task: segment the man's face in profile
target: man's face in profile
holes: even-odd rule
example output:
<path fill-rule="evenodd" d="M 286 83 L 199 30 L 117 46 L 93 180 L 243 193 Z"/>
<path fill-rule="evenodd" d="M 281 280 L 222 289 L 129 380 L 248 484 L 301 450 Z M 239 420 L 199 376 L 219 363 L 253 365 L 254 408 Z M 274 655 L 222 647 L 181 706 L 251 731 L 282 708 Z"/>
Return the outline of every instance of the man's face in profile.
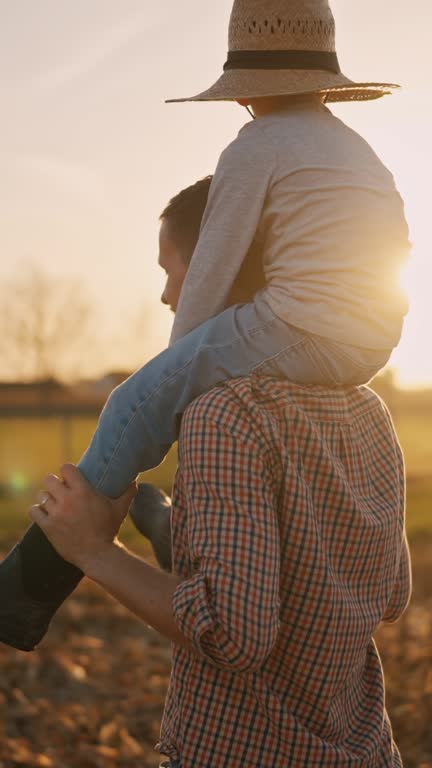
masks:
<path fill-rule="evenodd" d="M 176 240 L 173 229 L 168 218 L 162 218 L 159 235 L 159 257 L 158 262 L 160 266 L 166 273 L 166 282 L 161 298 L 162 303 L 169 307 L 174 314 L 177 308 L 182 287 L 196 241 L 191 244 L 190 252 L 185 253 Z M 262 249 L 258 242 L 253 242 L 235 280 L 225 306 L 247 303 L 253 300 L 256 293 L 264 287 L 265 283 L 261 253 Z"/>
<path fill-rule="evenodd" d="M 170 307 L 172 312 L 176 311 L 179 298 L 183 282 L 188 268 L 180 250 L 176 244 L 170 231 L 170 225 L 168 220 L 164 219 L 161 223 L 159 238 L 159 257 L 158 262 L 160 266 L 166 272 L 166 283 L 161 298 L 162 303 Z"/>

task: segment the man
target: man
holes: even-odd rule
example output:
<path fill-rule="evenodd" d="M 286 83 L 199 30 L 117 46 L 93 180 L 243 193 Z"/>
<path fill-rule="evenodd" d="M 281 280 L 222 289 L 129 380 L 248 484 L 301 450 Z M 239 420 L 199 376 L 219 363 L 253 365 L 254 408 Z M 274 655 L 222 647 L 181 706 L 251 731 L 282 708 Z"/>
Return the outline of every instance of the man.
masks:
<path fill-rule="evenodd" d="M 410 560 L 404 532 L 404 471 L 402 455 L 390 418 L 381 400 L 367 388 L 329 390 L 323 387 L 299 387 L 285 381 L 255 375 L 226 382 L 194 401 L 184 414 L 179 441 L 179 467 L 173 491 L 172 526 L 173 574 L 156 570 L 120 545 L 115 537 L 136 491 L 133 486 L 116 502 L 95 493 L 72 464 L 62 467 L 62 480 L 50 474 L 31 514 L 59 553 L 173 643 L 173 665 L 158 749 L 180 768 L 290 765 L 296 768 L 319 766 L 377 768 L 402 765 L 385 710 L 382 671 L 372 635 L 380 621 L 396 621 L 408 603 L 410 592 Z M 160 262 L 168 274 L 164 299 L 174 310 L 182 286 L 180 254 L 173 241 L 173 229 L 162 222 Z"/>
<path fill-rule="evenodd" d="M 59 556 L 37 525 L 32 525 L 21 540 L 0 565 L 0 641 L 21 650 L 28 651 L 34 650 L 47 631 L 52 617 L 62 603 L 75 588 L 84 574 L 79 569 Z M 161 214 L 160 249 L 160 264 L 163 269 L 168 264 L 168 278 L 162 301 L 175 311 L 181 286 L 199 236 L 201 222 L 206 205 L 212 176 L 208 176 L 184 190 L 173 198 Z M 165 501 L 155 489 L 141 485 L 133 517 L 139 528 L 151 538 L 162 566 L 169 568 L 171 560 L 169 518 Z M 247 301 L 262 286 L 264 281 L 260 249 L 253 245 L 240 271 L 229 298 L 231 304 Z"/>

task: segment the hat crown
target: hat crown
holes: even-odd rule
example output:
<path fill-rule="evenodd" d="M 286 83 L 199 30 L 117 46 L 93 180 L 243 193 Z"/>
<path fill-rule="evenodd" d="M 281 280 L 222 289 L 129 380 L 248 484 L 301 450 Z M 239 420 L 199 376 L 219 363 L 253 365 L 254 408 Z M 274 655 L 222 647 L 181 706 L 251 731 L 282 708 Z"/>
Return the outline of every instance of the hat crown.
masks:
<path fill-rule="evenodd" d="M 328 102 L 374 100 L 390 93 L 399 86 L 390 83 L 376 82 L 357 82 L 350 79 L 341 71 L 336 52 L 335 22 L 328 0 L 234 0 L 229 27 L 229 51 L 222 76 L 209 88 L 193 97 L 173 101 L 214 101 L 248 99 L 272 96 L 283 96 L 310 93 L 325 93 Z"/>
<path fill-rule="evenodd" d="M 335 21 L 327 0 L 235 0 L 230 20 L 229 31 L 229 51 L 254 50 L 294 50 L 335 52 Z"/>

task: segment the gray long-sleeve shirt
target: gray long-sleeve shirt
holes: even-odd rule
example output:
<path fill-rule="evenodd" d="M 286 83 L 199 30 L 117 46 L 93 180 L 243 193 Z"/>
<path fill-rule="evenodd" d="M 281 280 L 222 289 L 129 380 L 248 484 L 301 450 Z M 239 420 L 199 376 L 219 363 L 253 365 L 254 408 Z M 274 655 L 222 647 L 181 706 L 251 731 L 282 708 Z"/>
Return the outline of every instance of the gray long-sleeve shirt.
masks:
<path fill-rule="evenodd" d="M 266 302 L 278 317 L 306 331 L 352 345 L 373 349 L 391 349 L 398 343 L 408 305 L 399 283 L 400 268 L 408 257 L 411 248 L 403 203 L 391 174 L 365 140 L 317 101 L 298 104 L 248 123 L 222 154 L 214 176 L 198 242 L 182 290 L 171 337 L 171 343 L 224 309 L 230 289 L 253 240 L 261 244 L 266 286 L 254 300 Z"/>

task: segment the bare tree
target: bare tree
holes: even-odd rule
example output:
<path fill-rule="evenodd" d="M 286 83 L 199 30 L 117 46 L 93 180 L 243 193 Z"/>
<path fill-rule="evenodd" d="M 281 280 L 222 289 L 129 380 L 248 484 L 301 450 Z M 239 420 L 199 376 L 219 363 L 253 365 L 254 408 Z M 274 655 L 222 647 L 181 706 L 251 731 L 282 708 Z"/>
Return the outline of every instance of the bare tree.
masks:
<path fill-rule="evenodd" d="M 0 378 L 9 377 L 36 379 L 40 380 L 67 376 L 79 372 L 79 360 L 89 355 L 86 340 L 91 312 L 91 306 L 81 282 L 74 279 L 64 279 L 52 276 L 34 265 L 22 267 L 20 276 L 0 284 L 0 357 L 1 361 Z"/>

